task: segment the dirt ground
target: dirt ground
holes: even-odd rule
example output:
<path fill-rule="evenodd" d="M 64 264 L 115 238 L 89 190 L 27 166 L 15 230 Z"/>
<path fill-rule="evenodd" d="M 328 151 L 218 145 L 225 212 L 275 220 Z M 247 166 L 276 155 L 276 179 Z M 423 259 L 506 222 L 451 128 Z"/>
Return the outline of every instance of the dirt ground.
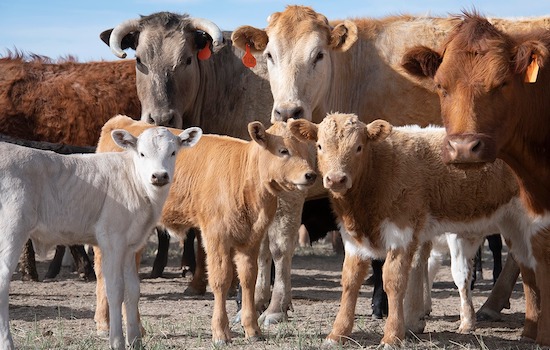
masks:
<path fill-rule="evenodd" d="M 108 341 L 95 335 L 94 313 L 95 299 L 95 283 L 81 281 L 69 267 L 65 267 L 55 281 L 43 282 L 21 282 L 18 273 L 12 277 L 9 302 L 11 329 L 18 349 L 96 349 L 108 348 Z M 266 340 L 255 343 L 244 342 L 242 329 L 239 324 L 232 327 L 234 341 L 225 348 L 236 349 L 318 349 L 329 331 L 338 309 L 341 291 L 340 280 L 343 256 L 333 253 L 330 244 L 321 242 L 310 248 L 300 248 L 294 257 L 292 279 L 293 311 L 289 312 L 289 322 L 263 329 Z M 179 248 L 177 244 L 172 244 L 170 261 L 163 278 L 149 279 L 156 243 L 152 238 L 140 270 L 141 282 L 140 309 L 147 333 L 144 340 L 147 349 L 211 349 L 210 319 L 213 305 L 213 295 L 208 291 L 204 297 L 185 297 L 182 293 L 189 281 L 189 277 L 182 277 L 178 262 Z M 521 284 L 517 283 L 511 299 L 511 309 L 503 311 L 502 322 L 480 322 L 474 334 L 462 335 L 455 333 L 459 320 L 459 302 L 458 293 L 452 281 L 448 259 L 442 269 L 436 279 L 433 290 L 433 311 L 427 322 L 425 333 L 411 336 L 403 348 L 429 349 L 537 349 L 535 345 L 517 340 L 521 334 L 524 315 L 524 302 Z M 376 348 L 382 336 L 384 320 L 372 320 L 370 303 L 373 287 L 364 285 L 357 305 L 355 325 L 351 339 L 343 348 Z M 492 276 L 489 268 L 493 264 L 487 246 L 484 250 L 484 279 L 478 281 L 473 292 L 476 311 L 485 300 L 492 286 Z M 229 318 L 234 317 L 236 310 L 236 302 L 228 301 Z M 39 276 L 44 276 L 47 266 L 47 262 L 39 261 Z"/>

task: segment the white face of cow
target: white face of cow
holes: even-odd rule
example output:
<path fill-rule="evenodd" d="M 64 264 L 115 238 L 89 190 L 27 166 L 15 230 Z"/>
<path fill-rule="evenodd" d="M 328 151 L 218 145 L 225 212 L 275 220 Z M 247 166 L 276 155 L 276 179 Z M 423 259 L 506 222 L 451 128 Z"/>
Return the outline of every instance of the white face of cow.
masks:
<path fill-rule="evenodd" d="M 265 31 L 248 26 L 237 28 L 231 36 L 236 46 L 245 50 L 247 45 L 256 53 L 262 52 L 266 59 L 274 102 L 271 121 L 285 121 L 291 118 L 312 120 L 314 115 L 320 119 L 326 114 L 328 96 L 333 80 L 339 78 L 334 76 L 332 61 L 333 52 L 342 52 L 347 50 L 357 41 L 357 27 L 352 21 L 345 21 L 333 27 L 329 25 L 328 20 L 308 7 L 300 6 L 288 6 L 284 12 L 276 12 L 270 16 L 268 25 Z"/>
<path fill-rule="evenodd" d="M 191 147 L 195 145 L 202 135 L 202 129 L 195 127 L 189 128 L 185 130 L 177 136 L 173 134 L 167 129 L 162 127 L 146 129 L 137 139 L 127 131 L 122 129 L 113 130 L 111 134 L 114 141 L 121 147 L 133 153 L 134 165 L 137 175 L 144 186 L 151 189 L 163 187 L 171 182 L 175 168 L 176 155 L 182 147 Z"/>

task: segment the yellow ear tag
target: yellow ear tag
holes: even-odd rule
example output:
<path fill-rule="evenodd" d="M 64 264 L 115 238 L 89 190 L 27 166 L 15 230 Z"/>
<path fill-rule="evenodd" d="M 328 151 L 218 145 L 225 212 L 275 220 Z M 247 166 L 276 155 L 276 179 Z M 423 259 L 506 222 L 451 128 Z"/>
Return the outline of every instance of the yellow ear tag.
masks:
<path fill-rule="evenodd" d="M 209 47 L 210 42 L 207 42 L 204 48 L 200 50 L 199 49 L 198 56 L 199 60 L 207 60 L 211 55 L 211 51 Z"/>
<path fill-rule="evenodd" d="M 532 56 L 532 60 L 528 67 L 527 67 L 525 79 L 524 81 L 528 83 L 534 83 L 536 82 L 539 70 L 539 66 L 537 62 L 537 56 L 538 55 L 534 54 Z"/>
<path fill-rule="evenodd" d="M 255 58 L 251 53 L 249 44 L 247 42 L 246 46 L 246 50 L 245 54 L 242 59 L 244 66 L 251 68 L 255 67 L 256 63 L 256 59 Z"/>

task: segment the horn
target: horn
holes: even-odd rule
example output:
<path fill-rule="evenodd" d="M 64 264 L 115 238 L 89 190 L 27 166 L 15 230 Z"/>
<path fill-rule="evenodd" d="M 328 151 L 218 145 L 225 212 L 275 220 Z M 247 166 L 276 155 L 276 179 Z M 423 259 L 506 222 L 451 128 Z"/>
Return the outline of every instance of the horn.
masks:
<path fill-rule="evenodd" d="M 128 34 L 133 31 L 137 31 L 139 28 L 139 19 L 132 19 L 123 22 L 115 27 L 112 32 L 110 36 L 109 43 L 111 50 L 117 57 L 121 58 L 125 58 L 127 54 L 122 50 L 121 45 L 123 38 Z"/>
<path fill-rule="evenodd" d="M 212 44 L 215 52 L 224 45 L 224 39 L 223 34 L 219 27 L 216 24 L 209 20 L 201 18 L 190 18 L 190 22 L 192 26 L 196 29 L 202 30 L 211 36 L 213 40 Z"/>

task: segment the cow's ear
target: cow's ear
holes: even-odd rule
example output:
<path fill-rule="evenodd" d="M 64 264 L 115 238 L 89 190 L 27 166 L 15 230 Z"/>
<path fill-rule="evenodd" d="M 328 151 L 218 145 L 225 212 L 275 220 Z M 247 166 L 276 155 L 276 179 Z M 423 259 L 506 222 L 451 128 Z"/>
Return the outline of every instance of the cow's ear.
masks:
<path fill-rule="evenodd" d="M 515 63 L 515 72 L 518 74 L 525 74 L 530 64 L 535 60 L 537 65 L 541 68 L 550 55 L 549 56 L 549 51 L 542 41 L 536 40 L 529 40 L 519 44 L 515 49 L 515 57 L 512 58 Z"/>
<path fill-rule="evenodd" d="M 139 36 L 139 32 L 135 31 L 136 32 L 131 32 L 123 37 L 121 44 L 122 51 L 128 48 L 135 50 L 136 50 L 138 43 Z M 113 30 L 113 28 L 101 32 L 100 34 L 100 38 L 105 44 L 109 46 L 109 42 L 111 34 Z"/>
<path fill-rule="evenodd" d="M 366 127 L 365 132 L 368 139 L 374 141 L 381 141 L 387 138 L 391 132 L 393 126 L 388 122 L 384 120 L 379 119 L 369 123 Z"/>
<path fill-rule="evenodd" d="M 330 47 L 334 50 L 343 52 L 348 50 L 358 39 L 358 30 L 356 25 L 353 21 L 345 20 L 344 22 L 337 25 L 333 28 L 331 32 L 330 43 Z"/>
<path fill-rule="evenodd" d="M 119 146 L 124 149 L 136 149 L 137 145 L 137 138 L 124 129 L 116 129 L 111 132 L 111 135 L 115 143 Z"/>
<path fill-rule="evenodd" d="M 310 121 L 304 119 L 300 119 L 294 120 L 290 119 L 287 123 L 290 131 L 298 140 L 303 141 L 311 141 L 316 142 L 318 137 L 318 126 Z"/>
<path fill-rule="evenodd" d="M 185 148 L 191 147 L 195 145 L 200 139 L 201 138 L 203 133 L 201 128 L 197 127 L 191 127 L 186 129 L 182 132 L 178 136 L 181 142 L 181 146 Z"/>
<path fill-rule="evenodd" d="M 414 76 L 424 78 L 431 78 L 433 79 L 442 61 L 441 55 L 435 51 L 425 46 L 416 46 L 406 51 L 405 55 L 403 57 L 401 65 L 407 72 Z"/>
<path fill-rule="evenodd" d="M 266 130 L 264 126 L 261 122 L 257 121 L 255 121 L 248 124 L 248 128 L 249 134 L 252 140 L 257 143 L 261 146 L 265 148 L 267 147 L 267 135 Z"/>
<path fill-rule="evenodd" d="M 235 46 L 244 51 L 246 50 L 247 43 L 253 54 L 263 52 L 265 49 L 269 40 L 269 39 L 265 30 L 255 28 L 251 26 L 241 26 L 232 32 L 231 38 Z"/>

